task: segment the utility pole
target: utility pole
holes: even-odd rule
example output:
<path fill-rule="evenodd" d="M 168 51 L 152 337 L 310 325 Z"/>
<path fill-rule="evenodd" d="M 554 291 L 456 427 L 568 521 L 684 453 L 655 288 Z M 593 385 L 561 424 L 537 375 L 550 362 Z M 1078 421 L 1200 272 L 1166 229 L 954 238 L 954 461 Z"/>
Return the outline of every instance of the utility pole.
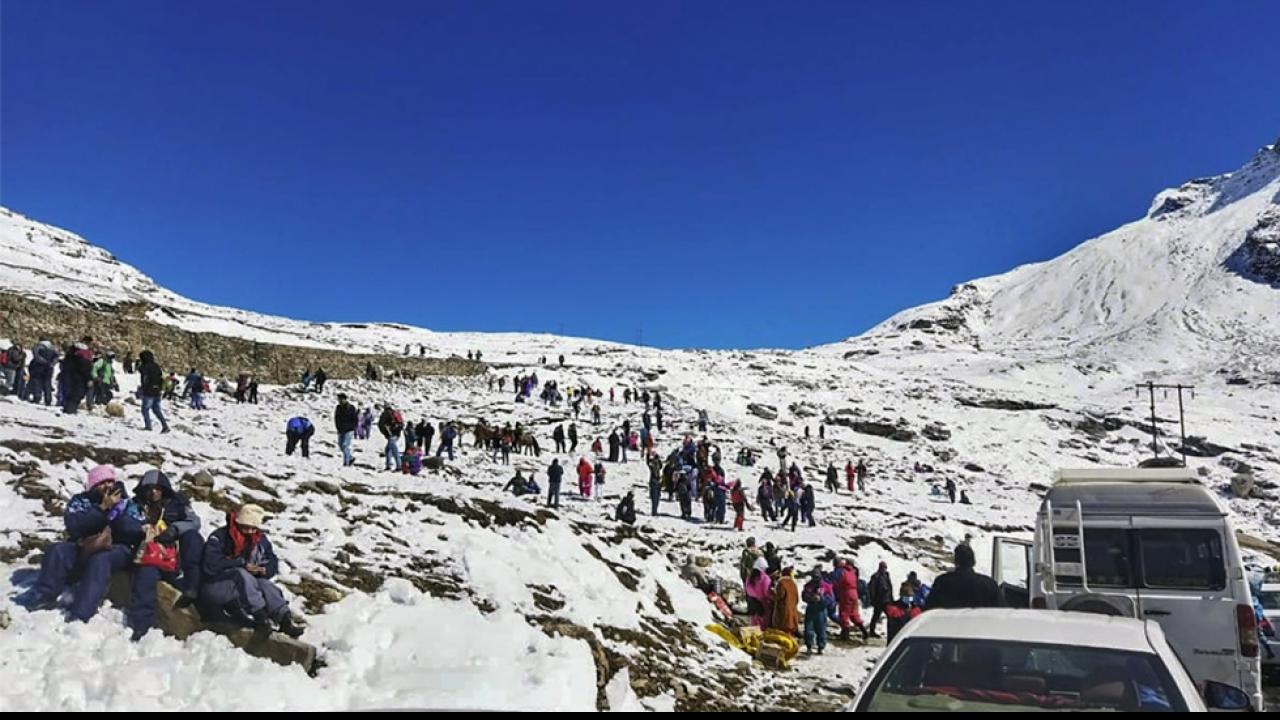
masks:
<path fill-rule="evenodd" d="M 1166 398 L 1169 390 L 1176 390 L 1178 399 L 1180 428 L 1180 442 L 1179 449 L 1182 461 L 1182 466 L 1186 467 L 1186 448 L 1185 417 L 1183 391 L 1187 390 L 1192 391 L 1190 396 L 1194 399 L 1194 386 L 1180 384 L 1159 384 L 1151 382 L 1136 385 L 1135 389 L 1139 393 L 1144 388 L 1148 390 L 1150 400 L 1152 445 L 1153 455 L 1159 459 L 1158 433 L 1156 425 L 1157 420 L 1154 389 L 1163 389 Z"/>

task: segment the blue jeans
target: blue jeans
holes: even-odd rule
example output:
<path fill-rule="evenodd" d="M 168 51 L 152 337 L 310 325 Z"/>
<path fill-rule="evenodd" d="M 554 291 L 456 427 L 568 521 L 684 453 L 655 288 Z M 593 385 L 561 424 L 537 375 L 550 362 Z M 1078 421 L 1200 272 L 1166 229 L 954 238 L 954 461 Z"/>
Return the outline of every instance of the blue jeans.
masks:
<path fill-rule="evenodd" d="M 400 468 L 401 459 L 396 437 L 387 438 L 387 443 L 384 451 L 385 461 L 385 469 L 391 470 Z"/>
<path fill-rule="evenodd" d="M 167 431 L 168 425 L 161 408 L 161 397 L 144 397 L 142 399 L 142 410 L 144 421 L 144 428 L 149 431 L 152 429 L 150 414 L 153 410 L 163 429 Z"/>
<path fill-rule="evenodd" d="M 804 636 L 806 648 L 811 648 L 816 645 L 819 650 L 824 649 L 827 644 L 827 619 L 823 603 L 814 603 L 806 606 L 804 622 Z"/>
<path fill-rule="evenodd" d="M 352 443 L 354 435 L 354 431 L 349 431 L 339 434 L 338 444 L 343 456 L 343 467 L 353 465 L 354 460 L 352 452 Z"/>
<path fill-rule="evenodd" d="M 203 401 L 203 394 L 200 392 L 192 391 L 191 396 L 191 408 L 201 410 L 205 409 Z"/>
<path fill-rule="evenodd" d="M 452 440 L 448 441 L 442 441 L 436 453 L 436 457 L 439 457 L 447 450 L 450 462 L 454 460 L 453 445 Z"/>

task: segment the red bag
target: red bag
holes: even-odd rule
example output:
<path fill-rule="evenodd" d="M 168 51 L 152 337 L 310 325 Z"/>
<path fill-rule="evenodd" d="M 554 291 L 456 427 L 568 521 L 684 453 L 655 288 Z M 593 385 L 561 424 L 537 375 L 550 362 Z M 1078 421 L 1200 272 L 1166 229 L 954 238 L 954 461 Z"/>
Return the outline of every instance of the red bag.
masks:
<path fill-rule="evenodd" d="M 165 572 L 176 572 L 178 564 L 178 551 L 177 546 L 166 546 L 154 541 L 146 542 L 146 544 L 136 564 L 143 566 L 155 567 Z"/>

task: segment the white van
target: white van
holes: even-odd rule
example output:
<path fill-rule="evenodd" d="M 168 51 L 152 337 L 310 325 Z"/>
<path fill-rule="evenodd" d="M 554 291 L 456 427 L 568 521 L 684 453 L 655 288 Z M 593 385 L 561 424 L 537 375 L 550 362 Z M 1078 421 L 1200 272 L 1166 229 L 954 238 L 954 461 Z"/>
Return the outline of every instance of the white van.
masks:
<path fill-rule="evenodd" d="M 1248 585 L 1233 527 L 1224 505 L 1185 468 L 1059 470 L 1038 511 L 1032 542 L 998 536 L 993 545 L 993 572 L 1007 606 L 1057 609 L 1156 620 L 1196 683 L 1202 687 L 1208 680 L 1238 688 L 1249 694 L 1256 710 L 1263 710 L 1258 638 Z"/>

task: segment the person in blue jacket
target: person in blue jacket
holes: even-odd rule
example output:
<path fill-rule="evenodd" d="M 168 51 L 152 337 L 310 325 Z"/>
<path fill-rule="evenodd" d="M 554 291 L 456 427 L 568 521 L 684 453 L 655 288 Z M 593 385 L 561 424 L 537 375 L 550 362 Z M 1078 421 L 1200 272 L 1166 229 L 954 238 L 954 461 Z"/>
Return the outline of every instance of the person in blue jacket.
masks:
<path fill-rule="evenodd" d="M 294 619 L 280 589 L 271 580 L 278 573 L 278 560 L 263 528 L 267 513 L 259 505 L 249 503 L 227 514 L 227 523 L 209 536 L 205 544 L 199 605 L 202 615 L 209 619 L 229 619 L 235 621 L 249 621 L 258 632 L 270 632 L 273 622 L 284 634 L 296 638 L 304 632 Z"/>
<path fill-rule="evenodd" d="M 69 539 L 49 546 L 46 550 L 39 575 L 34 585 L 19 602 L 34 610 L 56 608 L 59 596 L 71 585 L 72 601 L 68 609 L 69 619 L 87 621 L 93 617 L 106 594 L 112 573 L 131 568 L 138 546 L 146 539 L 145 518 L 137 504 L 129 498 L 117 469 L 109 465 L 99 465 L 88 473 L 85 491 L 69 499 L 64 515 L 64 522 Z M 136 641 L 149 630 L 154 620 L 156 575 L 149 572 L 137 572 L 136 566 L 132 578 L 132 596 L 126 619 Z"/>
<path fill-rule="evenodd" d="M 155 541 L 166 546 L 178 545 L 180 573 L 162 573 L 153 567 L 137 567 L 133 572 L 154 572 L 156 580 L 163 578 L 182 591 L 179 606 L 189 605 L 197 599 L 201 578 L 204 540 L 200 532 L 201 523 L 188 498 L 174 490 L 168 475 L 157 469 L 146 471 L 134 490 L 134 502 L 141 512 L 146 524 L 156 526 L 162 521 L 166 528 L 155 537 Z"/>
<path fill-rule="evenodd" d="M 309 458 L 309 440 L 314 434 L 315 429 L 309 418 L 299 416 L 291 418 L 287 423 L 286 432 L 286 455 L 291 456 L 299 443 L 301 444 L 302 457 Z"/>

